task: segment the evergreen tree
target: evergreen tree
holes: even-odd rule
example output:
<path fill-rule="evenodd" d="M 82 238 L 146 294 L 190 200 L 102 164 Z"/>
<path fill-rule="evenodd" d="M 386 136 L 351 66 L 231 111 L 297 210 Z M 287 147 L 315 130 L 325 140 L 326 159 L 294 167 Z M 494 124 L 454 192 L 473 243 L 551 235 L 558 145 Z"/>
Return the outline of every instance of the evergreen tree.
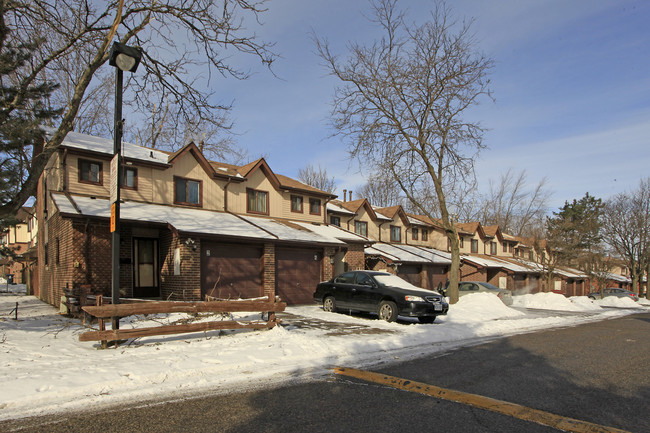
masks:
<path fill-rule="evenodd" d="M 603 200 L 592 197 L 587 192 L 584 197 L 578 200 L 574 199 L 571 203 L 567 202 L 558 212 L 553 212 L 553 217 L 547 218 L 547 237 L 550 247 L 558 256 L 559 263 L 578 267 L 585 270 L 585 266 L 589 261 L 590 255 L 596 251 L 601 244 L 602 237 L 600 216 Z"/>
<path fill-rule="evenodd" d="M 0 206 L 10 203 L 15 196 L 17 191 L 21 189 L 31 167 L 32 158 L 40 152 L 44 139 L 43 124 L 59 115 L 60 111 L 49 108 L 47 102 L 49 96 L 58 86 L 50 82 L 41 82 L 25 87 L 18 84 L 17 73 L 29 63 L 33 53 L 41 41 L 25 41 L 18 43 L 8 42 L 10 31 L 5 22 L 6 1 L 0 0 Z M 10 214 L 0 221 L 0 227 L 12 223 Z M 15 213 L 23 203 L 16 203 Z"/>

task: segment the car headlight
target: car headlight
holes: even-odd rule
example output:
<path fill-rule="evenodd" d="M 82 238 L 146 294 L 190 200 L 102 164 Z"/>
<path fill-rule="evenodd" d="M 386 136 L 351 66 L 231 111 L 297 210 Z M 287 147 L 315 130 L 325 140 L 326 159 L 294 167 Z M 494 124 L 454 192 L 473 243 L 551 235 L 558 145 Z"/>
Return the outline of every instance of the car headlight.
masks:
<path fill-rule="evenodd" d="M 408 302 L 425 302 L 423 298 L 419 296 L 410 295 L 406 295 L 404 299 Z"/>

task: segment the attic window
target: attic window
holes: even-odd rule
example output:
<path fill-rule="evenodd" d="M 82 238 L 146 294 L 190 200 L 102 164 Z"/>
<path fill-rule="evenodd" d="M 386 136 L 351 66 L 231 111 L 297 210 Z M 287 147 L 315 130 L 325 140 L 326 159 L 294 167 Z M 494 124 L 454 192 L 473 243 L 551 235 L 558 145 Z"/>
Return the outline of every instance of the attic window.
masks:
<path fill-rule="evenodd" d="M 78 179 L 80 183 L 87 183 L 99 185 L 103 185 L 103 166 L 102 162 L 79 159 L 78 162 L 78 168 L 79 174 Z"/>
<path fill-rule="evenodd" d="M 201 193 L 202 185 L 201 181 L 177 177 L 174 177 L 175 189 L 174 203 L 178 204 L 196 206 L 202 206 Z"/>
<path fill-rule="evenodd" d="M 269 215 L 268 204 L 268 192 L 251 189 L 247 189 L 247 212 L 251 213 L 255 213 Z"/>
<path fill-rule="evenodd" d="M 401 229 L 399 226 L 395 226 L 391 225 L 390 228 L 390 238 L 391 242 L 401 242 Z"/>

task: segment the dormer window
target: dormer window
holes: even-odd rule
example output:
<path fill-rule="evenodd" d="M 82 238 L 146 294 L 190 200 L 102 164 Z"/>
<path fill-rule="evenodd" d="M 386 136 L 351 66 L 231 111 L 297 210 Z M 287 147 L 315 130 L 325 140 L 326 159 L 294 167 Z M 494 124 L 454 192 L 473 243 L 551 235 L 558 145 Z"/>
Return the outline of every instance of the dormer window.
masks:
<path fill-rule="evenodd" d="M 79 175 L 78 179 L 80 183 L 87 183 L 99 185 L 103 184 L 103 162 L 80 159 L 78 161 L 78 167 Z"/>
<path fill-rule="evenodd" d="M 174 203 L 183 205 L 202 206 L 201 195 L 202 184 L 201 181 L 178 177 L 174 177 L 175 186 L 174 193 L 175 191 Z"/>
<path fill-rule="evenodd" d="M 391 242 L 401 242 L 401 228 L 398 226 L 390 226 L 390 238 Z"/>
<path fill-rule="evenodd" d="M 478 240 L 476 239 L 472 239 L 471 242 L 471 253 L 478 253 Z"/>
<path fill-rule="evenodd" d="M 412 240 L 418 240 L 419 236 L 419 232 L 418 228 L 412 228 Z"/>
<path fill-rule="evenodd" d="M 355 233 L 362 236 L 367 237 L 367 222 L 361 221 L 355 221 Z"/>
<path fill-rule="evenodd" d="M 268 204 L 268 192 L 264 191 L 257 190 L 251 189 L 247 189 L 247 212 L 251 213 L 255 213 L 269 215 Z"/>

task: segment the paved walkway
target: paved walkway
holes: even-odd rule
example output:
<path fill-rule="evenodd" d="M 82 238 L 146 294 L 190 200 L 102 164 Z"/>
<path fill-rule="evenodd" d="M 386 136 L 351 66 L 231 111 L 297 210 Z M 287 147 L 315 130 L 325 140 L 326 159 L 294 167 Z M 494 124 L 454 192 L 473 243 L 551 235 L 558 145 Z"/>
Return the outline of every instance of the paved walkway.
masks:
<path fill-rule="evenodd" d="M 386 334 L 395 333 L 392 330 L 378 329 L 368 325 L 326 321 L 314 318 L 310 318 L 301 316 L 286 312 L 277 313 L 277 317 L 282 320 L 281 326 L 290 329 L 325 329 L 329 331 L 325 335 L 334 336 L 354 334 L 359 335 L 367 335 Z"/>

